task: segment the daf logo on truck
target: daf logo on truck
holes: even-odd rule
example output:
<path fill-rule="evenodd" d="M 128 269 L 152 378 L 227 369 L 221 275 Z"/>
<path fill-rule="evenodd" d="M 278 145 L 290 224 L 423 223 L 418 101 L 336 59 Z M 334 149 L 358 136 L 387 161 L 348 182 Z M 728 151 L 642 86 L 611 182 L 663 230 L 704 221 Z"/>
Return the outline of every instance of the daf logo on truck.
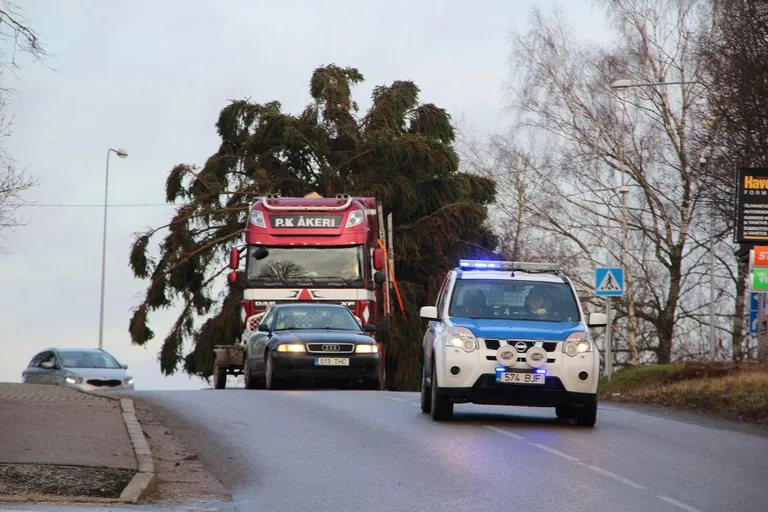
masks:
<path fill-rule="evenodd" d="M 274 214 L 269 216 L 272 227 L 277 228 L 339 228 L 341 224 L 342 215 L 328 215 L 324 214 L 318 215 L 292 214 Z"/>

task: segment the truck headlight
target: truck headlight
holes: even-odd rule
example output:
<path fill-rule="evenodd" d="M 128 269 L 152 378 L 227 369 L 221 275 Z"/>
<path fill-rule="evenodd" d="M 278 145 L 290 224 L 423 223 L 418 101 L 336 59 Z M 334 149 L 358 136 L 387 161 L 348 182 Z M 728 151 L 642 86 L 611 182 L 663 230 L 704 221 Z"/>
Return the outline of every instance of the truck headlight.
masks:
<path fill-rule="evenodd" d="M 357 344 L 355 350 L 356 353 L 378 353 L 378 346 L 374 344 Z"/>
<path fill-rule="evenodd" d="M 252 210 L 250 217 L 250 222 L 254 225 L 259 227 L 266 228 L 266 225 L 263 213 L 258 210 Z"/>
<path fill-rule="evenodd" d="M 364 219 L 364 213 L 361 209 L 350 212 L 347 220 L 346 227 L 347 228 L 353 227 L 358 225 L 362 223 Z"/>
<path fill-rule="evenodd" d="M 567 337 L 562 350 L 570 357 L 574 357 L 579 354 L 592 351 L 592 345 L 585 332 L 574 332 Z"/>
<path fill-rule="evenodd" d="M 277 346 L 277 352 L 286 352 L 301 353 L 305 352 L 305 348 L 304 344 L 282 344 Z"/>
<path fill-rule="evenodd" d="M 446 346 L 460 348 L 464 350 L 465 352 L 470 353 L 478 349 L 479 345 L 476 337 L 469 329 L 462 327 L 454 327 L 452 330 L 446 342 Z"/>

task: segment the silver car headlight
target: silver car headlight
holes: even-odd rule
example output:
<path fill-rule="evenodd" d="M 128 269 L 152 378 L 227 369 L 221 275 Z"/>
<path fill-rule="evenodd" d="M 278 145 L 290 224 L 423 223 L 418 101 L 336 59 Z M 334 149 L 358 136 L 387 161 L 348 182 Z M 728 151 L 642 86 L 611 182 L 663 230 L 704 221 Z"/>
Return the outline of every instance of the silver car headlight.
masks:
<path fill-rule="evenodd" d="M 469 353 L 479 349 L 478 341 L 474 334 L 469 329 L 462 327 L 454 327 L 450 332 L 445 346 L 460 348 Z"/>
<path fill-rule="evenodd" d="M 563 352 L 567 354 L 568 356 L 573 357 L 581 353 L 591 352 L 593 350 L 591 341 L 588 338 L 586 332 L 574 332 L 567 337 L 563 347 Z"/>
<path fill-rule="evenodd" d="M 73 374 L 67 374 L 65 377 L 65 381 L 70 384 L 80 384 L 85 380 L 81 376 Z"/>
<path fill-rule="evenodd" d="M 126 385 L 133 385 L 134 381 L 134 378 L 130 376 L 127 376 L 124 381 Z"/>

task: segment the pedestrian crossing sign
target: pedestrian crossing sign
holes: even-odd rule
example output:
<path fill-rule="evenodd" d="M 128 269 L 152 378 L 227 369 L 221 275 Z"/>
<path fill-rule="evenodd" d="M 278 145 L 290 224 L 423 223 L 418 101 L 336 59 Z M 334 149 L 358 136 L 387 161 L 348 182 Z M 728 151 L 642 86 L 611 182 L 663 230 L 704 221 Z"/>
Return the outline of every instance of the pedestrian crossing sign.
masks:
<path fill-rule="evenodd" d="M 597 296 L 623 296 L 624 292 L 624 268 L 595 268 L 595 291 Z"/>

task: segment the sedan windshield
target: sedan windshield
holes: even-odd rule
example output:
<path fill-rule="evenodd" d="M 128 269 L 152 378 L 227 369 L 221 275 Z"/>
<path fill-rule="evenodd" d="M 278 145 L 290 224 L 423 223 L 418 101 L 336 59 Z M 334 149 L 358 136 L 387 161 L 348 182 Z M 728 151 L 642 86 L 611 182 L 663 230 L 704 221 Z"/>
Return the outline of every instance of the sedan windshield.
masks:
<path fill-rule="evenodd" d="M 358 287 L 363 277 L 363 246 L 329 247 L 270 247 L 251 245 L 248 251 L 247 274 L 249 280 L 256 280 L 275 285 L 288 284 L 296 282 L 322 282 L 324 286 L 345 286 L 353 284 Z"/>
<path fill-rule="evenodd" d="M 102 352 L 90 351 L 60 350 L 59 355 L 65 368 L 86 368 L 117 369 L 122 367 L 114 358 L 107 354 Z"/>
<path fill-rule="evenodd" d="M 580 317 L 576 300 L 568 284 L 562 283 L 509 280 L 463 279 L 457 280 L 452 296 L 449 311 L 450 316 L 480 319 L 526 320 L 558 322 L 578 322 Z"/>
<path fill-rule="evenodd" d="M 276 317 L 275 330 L 304 329 L 318 329 L 360 331 L 360 326 L 349 310 L 342 308 L 335 308 L 309 305 L 305 307 L 297 307 L 293 306 L 288 308 L 278 309 Z"/>

